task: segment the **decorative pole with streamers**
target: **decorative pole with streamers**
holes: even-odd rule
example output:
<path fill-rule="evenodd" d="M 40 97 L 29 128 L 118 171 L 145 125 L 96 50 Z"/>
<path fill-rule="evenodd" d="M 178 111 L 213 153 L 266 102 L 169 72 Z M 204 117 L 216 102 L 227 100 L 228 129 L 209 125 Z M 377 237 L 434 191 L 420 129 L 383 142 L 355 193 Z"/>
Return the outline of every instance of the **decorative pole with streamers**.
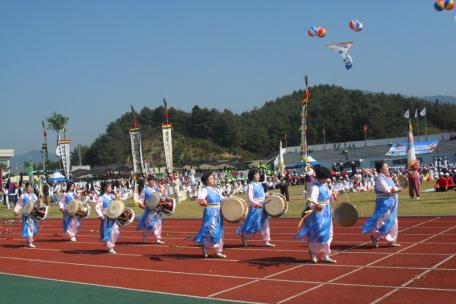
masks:
<path fill-rule="evenodd" d="M 306 87 L 304 96 L 302 101 L 301 104 L 302 109 L 301 114 L 302 117 L 301 122 L 301 151 L 302 159 L 304 163 L 304 165 L 307 163 L 308 159 L 308 153 L 307 134 L 308 112 L 308 106 L 310 99 L 310 91 L 308 85 L 308 77 L 306 74 L 305 79 L 305 83 Z"/>

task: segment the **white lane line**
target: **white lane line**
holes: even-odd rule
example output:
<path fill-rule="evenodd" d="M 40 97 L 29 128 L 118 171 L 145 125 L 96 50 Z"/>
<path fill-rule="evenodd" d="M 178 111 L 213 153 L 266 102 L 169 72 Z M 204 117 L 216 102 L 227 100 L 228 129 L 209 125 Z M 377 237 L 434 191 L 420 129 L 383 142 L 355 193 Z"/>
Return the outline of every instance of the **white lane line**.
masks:
<path fill-rule="evenodd" d="M 357 268 L 347 273 L 341 275 L 328 281 L 330 283 L 334 282 L 340 279 L 359 271 L 366 268 L 368 266 L 370 266 L 381 261 L 394 255 L 397 252 L 394 252 L 378 259 L 359 268 Z M 311 291 L 321 287 L 325 285 L 325 283 L 323 283 L 311 288 L 292 296 L 278 302 L 278 304 L 281 304 L 300 296 L 301 296 Z M 414 228 L 418 227 L 426 223 L 431 222 L 439 218 L 434 218 L 424 222 L 422 222 L 410 227 L 404 229 L 401 231 L 405 231 Z M 399 252 L 403 251 L 408 248 L 418 245 L 418 242 L 417 244 L 406 247 L 398 251 Z M 425 239 L 420 242 L 422 242 L 428 239 Z M 401 232 L 400 230 L 399 233 Z"/>
<path fill-rule="evenodd" d="M 449 256 L 433 266 L 433 267 L 424 271 L 418 275 L 401 285 L 401 287 L 406 287 L 413 282 L 414 282 L 416 277 L 422 277 L 431 271 L 436 269 L 438 267 L 446 262 L 456 255 L 456 254 L 452 254 L 454 255 Z M 384 299 L 395 293 L 400 289 L 398 288 L 396 288 L 392 290 L 379 298 L 371 302 L 370 304 L 374 304 L 378 303 Z"/>
<path fill-rule="evenodd" d="M 224 263 L 228 262 L 235 263 L 244 263 L 272 265 L 299 265 L 304 264 L 310 267 L 316 267 L 317 265 L 299 262 L 292 262 L 284 260 L 266 261 L 247 259 L 248 260 L 234 259 L 205 259 L 191 256 L 187 257 L 182 256 L 176 257 L 170 252 L 169 256 L 164 255 L 144 253 L 118 253 L 114 256 L 128 256 L 135 257 L 158 258 L 170 260 L 195 260 L 207 262 L 217 262 Z M 430 269 L 426 267 L 380 266 L 370 265 L 372 266 L 355 264 L 320 264 L 317 266 L 330 267 L 348 267 L 357 268 L 361 267 L 381 269 L 395 269 L 418 270 L 425 270 Z M 66 249 L 48 248 L 37 247 L 37 248 L 30 249 L 24 246 L 23 249 L 29 251 L 49 251 L 63 253 L 75 251 L 86 251 L 90 254 L 91 249 L 76 249 L 70 248 Z M 100 245 L 100 243 L 88 242 L 79 242 L 77 243 Z M 398 253 L 400 254 L 413 256 L 422 254 L 416 253 L 408 254 L 406 253 Z M 153 247 L 146 245 L 134 245 L 130 247 Z M 439 270 L 456 271 L 456 269 L 439 268 Z M 448 256 L 452 254 L 434 254 L 438 256 Z M 155 248 L 168 248 L 166 247 L 158 247 L 158 244 Z M 383 254 L 388 256 L 388 253 Z"/>
<path fill-rule="evenodd" d="M 210 299 L 206 297 L 191 295 L 175 293 L 156 291 L 141 289 L 123 287 L 111 285 L 106 285 L 91 283 L 67 280 L 48 278 L 28 275 L 7 273 L 1 271 L 0 274 L 12 276 L 28 278 L 44 280 L 58 282 L 75 284 L 89 286 L 108 288 L 131 291 L 149 293 L 167 295 L 173 296 L 194 298 L 195 299 L 201 299 L 208 300 Z M 251 302 L 232 300 L 220 299 L 214 298 L 210 300 L 225 301 L 236 303 L 253 303 L 257 304 L 259 302 Z"/>
<path fill-rule="evenodd" d="M 173 271 L 168 271 L 152 270 L 132 268 L 106 266 L 86 264 L 82 264 L 59 262 L 46 260 L 26 259 L 22 259 L 7 257 L 0 257 L 1 258 L 13 260 L 20 260 L 30 262 L 48 263 L 59 264 L 75 264 L 78 266 L 84 266 L 98 268 L 117 268 L 125 270 L 129 270 L 141 272 L 154 272 L 179 274 L 190 275 L 205 276 L 209 276 L 233 279 L 255 280 L 260 281 L 280 282 L 293 283 L 316 284 L 325 283 L 326 285 L 343 286 L 358 286 L 362 287 L 385 288 L 394 288 L 414 290 L 419 289 L 419 290 L 438 291 L 456 292 L 456 289 L 429 288 L 425 287 L 401 287 L 385 285 L 354 284 L 350 283 L 338 283 L 334 282 L 330 283 L 317 281 L 298 281 L 281 279 L 277 279 L 257 277 L 244 277 L 238 276 L 218 275 L 204 274 L 184 273 L 186 272 L 181 273 Z M 0 271 L 0 273 L 5 274 L 15 275 L 16 274 L 4 271 Z M 48 278 L 42 277 L 36 277 L 46 279 Z"/>

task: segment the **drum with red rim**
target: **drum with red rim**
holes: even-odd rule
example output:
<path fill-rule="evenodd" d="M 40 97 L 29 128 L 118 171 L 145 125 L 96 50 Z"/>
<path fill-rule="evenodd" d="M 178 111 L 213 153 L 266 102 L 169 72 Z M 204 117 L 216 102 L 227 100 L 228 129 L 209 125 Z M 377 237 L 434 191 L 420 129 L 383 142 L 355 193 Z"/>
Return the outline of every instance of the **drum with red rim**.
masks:
<path fill-rule="evenodd" d="M 159 206 L 161 210 L 162 213 L 166 215 L 171 215 L 175 212 L 176 204 L 176 200 L 173 198 L 166 197 L 162 197 L 160 201 Z"/>
<path fill-rule="evenodd" d="M 31 213 L 29 214 L 33 217 L 38 221 L 40 221 L 45 220 L 48 214 L 48 206 L 42 205 L 35 205 L 35 206 Z"/>
<path fill-rule="evenodd" d="M 116 221 L 119 226 L 127 226 L 133 222 L 135 218 L 135 214 L 132 208 L 124 208 L 123 212 L 116 218 Z"/>

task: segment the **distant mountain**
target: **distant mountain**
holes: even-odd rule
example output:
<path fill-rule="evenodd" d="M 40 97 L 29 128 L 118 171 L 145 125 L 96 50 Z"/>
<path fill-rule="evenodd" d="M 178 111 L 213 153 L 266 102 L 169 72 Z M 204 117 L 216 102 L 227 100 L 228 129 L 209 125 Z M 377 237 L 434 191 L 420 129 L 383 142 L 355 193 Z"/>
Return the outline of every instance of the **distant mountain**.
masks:
<path fill-rule="evenodd" d="M 22 154 L 18 154 L 14 156 L 11 160 L 11 169 L 13 173 L 17 173 L 24 170 L 24 162 L 27 161 L 31 161 L 36 164 L 42 162 L 42 155 L 40 150 L 33 150 Z M 55 153 L 49 153 L 49 160 L 52 161 L 56 161 L 57 157 Z"/>
<path fill-rule="evenodd" d="M 452 96 L 440 95 L 437 95 L 433 96 L 426 96 L 422 97 L 423 99 L 434 102 L 436 100 L 440 100 L 438 101 L 445 102 L 455 104 L 456 104 L 456 97 Z"/>

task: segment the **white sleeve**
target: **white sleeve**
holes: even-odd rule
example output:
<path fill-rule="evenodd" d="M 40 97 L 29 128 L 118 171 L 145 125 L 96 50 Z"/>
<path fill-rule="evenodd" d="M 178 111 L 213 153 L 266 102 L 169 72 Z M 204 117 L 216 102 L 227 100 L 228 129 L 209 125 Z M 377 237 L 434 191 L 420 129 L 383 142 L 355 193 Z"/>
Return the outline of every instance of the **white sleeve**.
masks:
<path fill-rule="evenodd" d="M 138 196 L 137 195 L 137 199 L 141 204 L 145 204 L 145 191 L 144 188 Z"/>
<path fill-rule="evenodd" d="M 208 191 L 207 193 L 207 188 L 205 187 L 203 187 L 199 193 L 198 196 L 198 200 L 206 200 L 207 195 Z"/>
<path fill-rule="evenodd" d="M 104 217 L 103 210 L 103 200 L 102 196 L 99 196 L 97 202 L 96 207 L 96 211 L 99 217 Z"/>
<path fill-rule="evenodd" d="M 388 185 L 387 185 L 386 181 L 382 178 L 377 178 L 375 182 L 375 188 L 377 191 L 385 193 L 390 194 L 392 190 L 392 187 Z"/>
<path fill-rule="evenodd" d="M 311 202 L 310 208 L 313 209 L 315 209 L 315 205 L 318 204 L 319 189 L 318 186 L 314 185 L 312 185 L 309 192 L 307 196 L 307 200 Z"/>
<path fill-rule="evenodd" d="M 23 206 L 23 196 L 22 194 L 19 198 L 17 203 L 16 204 L 14 211 L 15 212 L 19 213 Z"/>
<path fill-rule="evenodd" d="M 126 199 L 130 196 L 130 192 L 128 191 L 123 191 L 122 193 L 121 191 L 120 199 L 123 201 L 128 200 Z"/>
<path fill-rule="evenodd" d="M 66 197 L 66 193 L 64 193 L 60 199 L 59 202 L 59 208 L 64 209 Z"/>
<path fill-rule="evenodd" d="M 216 190 L 219 194 L 221 198 L 222 201 L 223 199 L 224 201 L 225 197 L 222 192 L 219 188 L 216 188 Z"/>
<path fill-rule="evenodd" d="M 248 187 L 247 192 L 249 200 L 251 203 L 252 204 L 258 203 L 258 201 L 254 199 L 254 193 L 253 184 L 249 184 Z"/>

